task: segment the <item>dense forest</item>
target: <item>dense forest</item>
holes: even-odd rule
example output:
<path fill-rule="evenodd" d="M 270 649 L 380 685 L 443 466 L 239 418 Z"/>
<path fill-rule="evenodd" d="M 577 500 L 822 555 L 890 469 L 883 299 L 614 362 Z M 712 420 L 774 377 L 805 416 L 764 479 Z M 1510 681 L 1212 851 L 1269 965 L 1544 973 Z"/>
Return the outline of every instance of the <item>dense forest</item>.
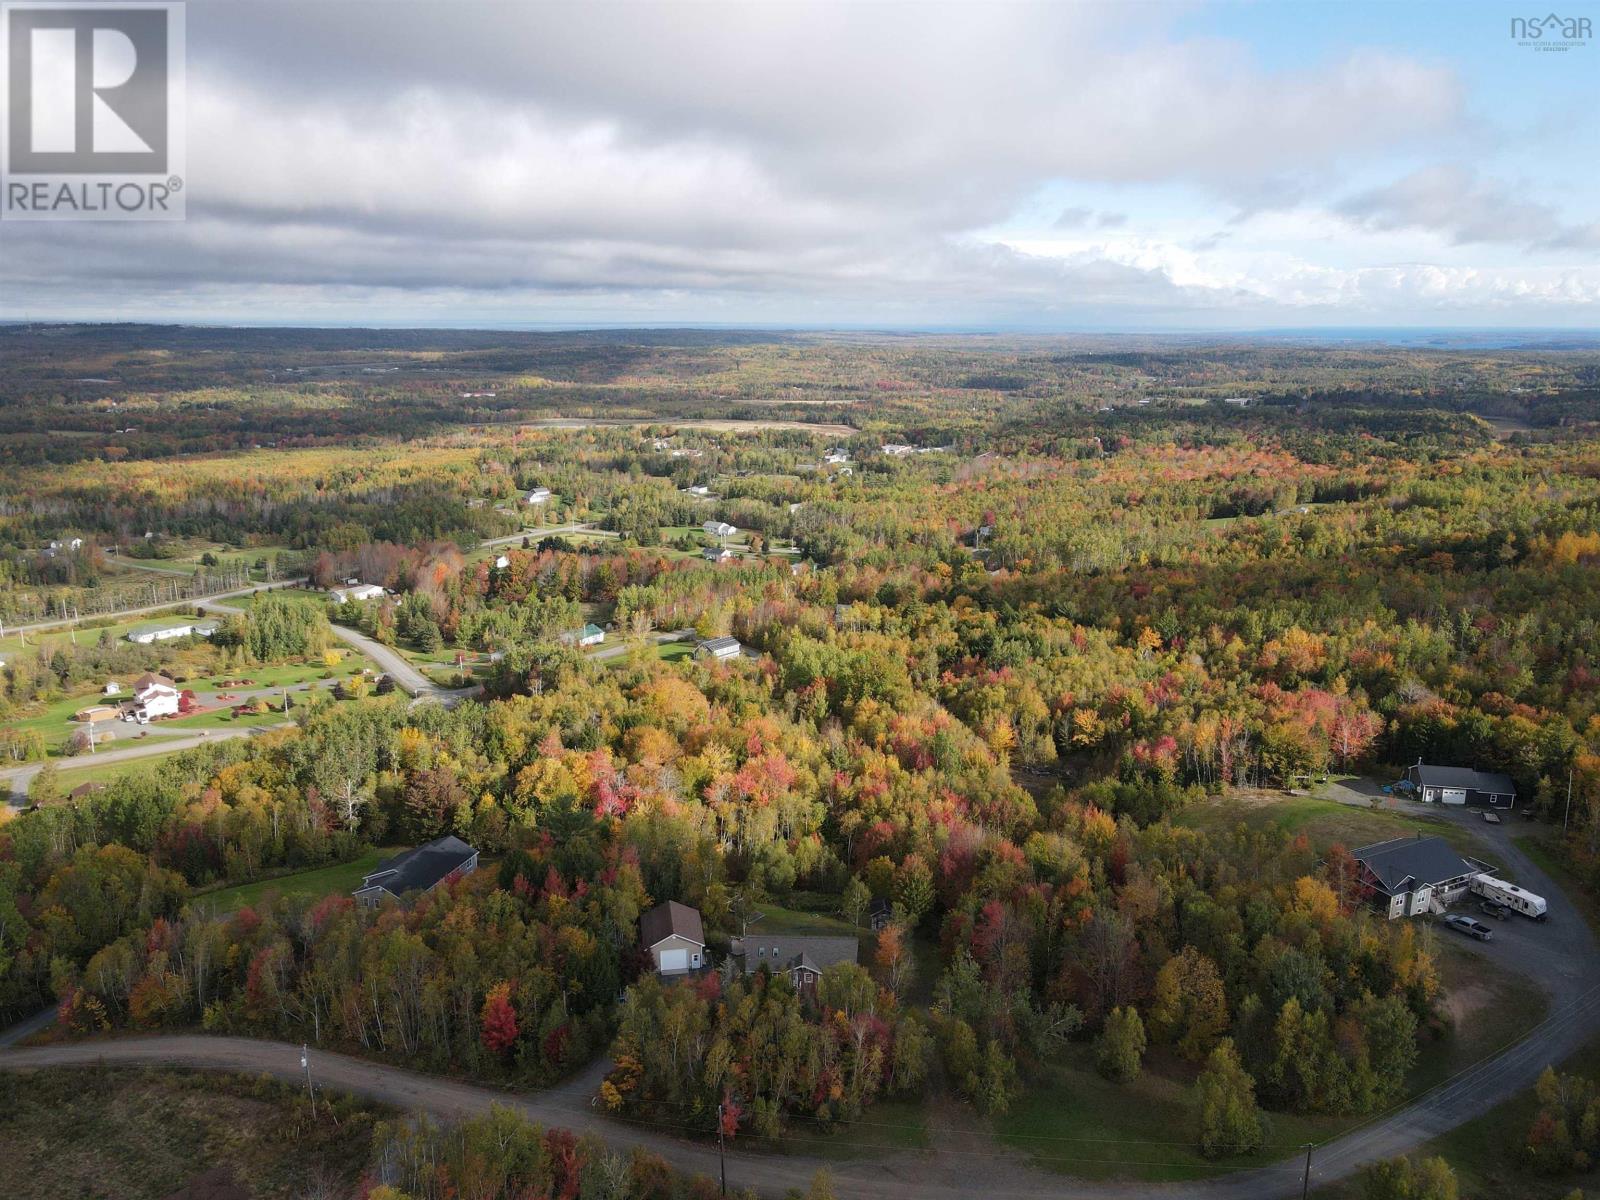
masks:
<path fill-rule="evenodd" d="M 1373 1115 L 1403 1098 L 1449 1018 L 1439 949 L 1420 923 L 1382 921 L 1362 900 L 1347 850 L 1284 827 L 1189 821 L 1220 797 L 1278 795 L 1339 774 L 1389 781 L 1418 759 L 1501 770 L 1563 837 L 1554 844 L 1576 878 L 1600 887 L 1600 358 L 1583 349 L 1469 351 L 1161 341 L 349 333 L 11 327 L 0 391 L 0 616 L 11 626 L 70 612 L 111 613 L 140 561 L 216 583 L 371 584 L 371 599 L 262 596 L 206 640 L 145 648 L 91 628 L 69 645 L 0 641 L 0 747 L 18 764 L 46 755 L 27 720 L 134 668 L 204 674 L 321 661 L 338 629 L 375 639 L 456 688 L 445 705 L 357 687 L 306 699 L 267 733 L 182 752 L 69 800 L 54 775 L 0 831 L 0 1007 L 11 1017 L 56 1004 L 60 1036 L 191 1027 L 304 1041 L 520 1087 L 547 1086 L 605 1058 L 598 1103 L 619 1118 L 754 1140 L 852 1127 L 876 1105 L 938 1091 L 995 1120 L 1074 1054 L 1121 1087 L 1159 1059 L 1197 1115 L 1187 1136 L 1207 1161 L 1274 1152 L 1273 1119 Z M 724 971 L 663 984 L 638 941 L 639 915 L 664 899 L 696 906 L 720 961 L 759 911 L 812 914 L 861 932 L 861 959 L 798 991 L 781 975 Z M 348 894 L 266 890 L 224 905 L 224 889 L 451 834 L 481 851 L 481 869 L 408 904 L 358 907 Z M 1580 1169 L 1595 1149 L 1593 1085 L 1551 1077 L 1529 1145 L 1541 1168 Z M 727 662 L 665 651 L 726 635 L 744 649 Z M 606 657 L 584 652 L 572 634 L 605 626 Z M 391 1135 L 411 1158 L 430 1153 L 422 1132 Z"/>

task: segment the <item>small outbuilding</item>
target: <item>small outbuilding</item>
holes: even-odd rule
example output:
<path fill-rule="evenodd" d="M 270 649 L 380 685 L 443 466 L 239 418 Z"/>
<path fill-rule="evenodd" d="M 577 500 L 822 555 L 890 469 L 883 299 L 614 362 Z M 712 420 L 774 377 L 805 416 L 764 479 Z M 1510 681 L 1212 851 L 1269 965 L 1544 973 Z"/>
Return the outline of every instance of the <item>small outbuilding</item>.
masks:
<path fill-rule="evenodd" d="M 640 919 L 642 946 L 650 952 L 657 972 L 664 976 L 684 974 L 699 970 L 705 965 L 705 940 L 701 915 L 697 909 L 674 901 L 667 901 L 644 913 Z"/>
<path fill-rule="evenodd" d="M 1419 762 L 1408 769 L 1406 777 L 1416 790 L 1417 798 L 1424 802 L 1512 811 L 1517 797 L 1515 784 L 1507 775 L 1457 767 L 1429 765 Z"/>

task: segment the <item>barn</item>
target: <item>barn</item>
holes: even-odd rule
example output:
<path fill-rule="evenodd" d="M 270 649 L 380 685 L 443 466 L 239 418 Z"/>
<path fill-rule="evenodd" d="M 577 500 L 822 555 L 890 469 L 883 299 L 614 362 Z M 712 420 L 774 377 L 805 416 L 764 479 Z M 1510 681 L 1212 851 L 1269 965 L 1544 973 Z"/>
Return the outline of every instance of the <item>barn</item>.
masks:
<path fill-rule="evenodd" d="M 1507 775 L 1456 767 L 1428 765 L 1419 762 L 1408 769 L 1406 779 L 1415 787 L 1417 798 L 1424 802 L 1473 807 L 1513 810 L 1516 799 L 1516 786 Z"/>

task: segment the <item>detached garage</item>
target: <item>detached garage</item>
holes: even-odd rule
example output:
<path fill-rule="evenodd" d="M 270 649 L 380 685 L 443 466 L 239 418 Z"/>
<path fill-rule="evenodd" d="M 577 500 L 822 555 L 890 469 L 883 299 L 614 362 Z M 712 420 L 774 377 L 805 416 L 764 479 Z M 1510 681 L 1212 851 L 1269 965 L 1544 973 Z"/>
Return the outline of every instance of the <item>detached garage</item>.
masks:
<path fill-rule="evenodd" d="M 700 970 L 706 965 L 703 926 L 699 910 L 670 900 L 642 915 L 640 922 L 643 946 L 651 953 L 658 973 L 664 976 L 681 974 Z"/>
<path fill-rule="evenodd" d="M 1426 765 L 1419 762 L 1407 770 L 1407 779 L 1415 787 L 1418 799 L 1429 803 L 1512 810 L 1516 799 L 1516 785 L 1504 774 L 1485 772 L 1464 768 Z"/>

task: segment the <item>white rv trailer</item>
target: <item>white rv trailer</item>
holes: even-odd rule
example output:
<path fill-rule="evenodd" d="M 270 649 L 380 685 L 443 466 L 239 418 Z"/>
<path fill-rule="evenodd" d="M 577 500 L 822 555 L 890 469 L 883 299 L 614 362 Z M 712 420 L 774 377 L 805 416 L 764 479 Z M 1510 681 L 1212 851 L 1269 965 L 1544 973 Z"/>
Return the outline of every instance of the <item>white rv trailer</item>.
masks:
<path fill-rule="evenodd" d="M 1548 917 L 1546 901 L 1542 897 L 1487 873 L 1482 873 L 1471 879 L 1470 888 L 1473 894 L 1499 903 L 1529 918 L 1542 921 Z"/>

